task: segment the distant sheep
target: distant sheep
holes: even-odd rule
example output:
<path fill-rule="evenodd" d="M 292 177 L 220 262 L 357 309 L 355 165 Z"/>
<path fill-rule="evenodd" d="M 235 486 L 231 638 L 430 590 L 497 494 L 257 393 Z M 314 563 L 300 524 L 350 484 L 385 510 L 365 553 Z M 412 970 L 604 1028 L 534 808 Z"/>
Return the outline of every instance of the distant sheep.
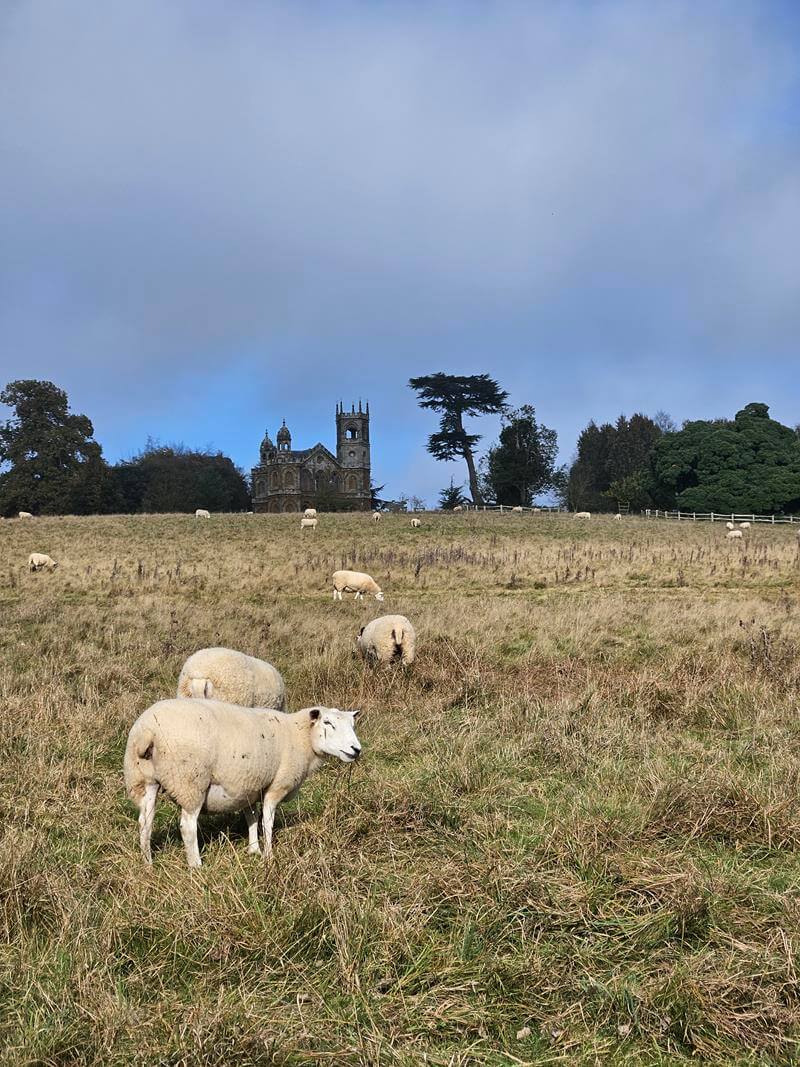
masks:
<path fill-rule="evenodd" d="M 300 525 L 301 529 L 305 529 L 309 528 L 314 529 L 317 527 L 318 521 L 317 517 L 305 517 L 305 516 L 301 518 Z"/>
<path fill-rule="evenodd" d="M 615 521 L 621 521 L 622 519 L 622 515 L 621 513 L 617 513 L 614 517 Z"/>
<path fill-rule="evenodd" d="M 306 508 L 304 512 L 304 517 L 309 518 L 317 518 L 317 510 L 313 508 Z"/>
<path fill-rule="evenodd" d="M 459 513 L 463 511 L 463 507 L 461 505 L 457 505 L 452 508 L 454 513 Z"/>
<path fill-rule="evenodd" d="M 357 643 L 359 649 L 364 657 L 383 663 L 389 663 L 399 660 L 405 665 L 410 665 L 414 661 L 416 634 L 413 626 L 404 615 L 387 615 L 373 620 L 361 628 Z"/>
<path fill-rule="evenodd" d="M 38 572 L 39 570 L 46 569 L 53 572 L 59 564 L 48 555 L 40 553 L 31 553 L 28 558 L 28 567 L 31 572 Z"/>
<path fill-rule="evenodd" d="M 380 512 L 376 511 L 372 513 L 372 518 L 375 523 L 382 521 L 382 516 Z"/>
<path fill-rule="evenodd" d="M 276 668 L 268 662 L 231 649 L 216 647 L 199 650 L 189 657 L 184 664 L 179 676 L 177 691 L 177 698 L 201 698 L 221 700 L 247 707 L 256 707 L 286 710 L 286 692 L 284 680 Z"/>
<path fill-rule="evenodd" d="M 582 511 L 574 513 L 574 519 L 591 519 L 591 513 L 586 511 Z"/>
<path fill-rule="evenodd" d="M 350 764 L 360 756 L 361 746 L 353 727 L 357 713 L 317 706 L 289 714 L 261 708 L 246 708 L 213 700 L 163 700 L 150 707 L 132 724 L 124 757 L 124 777 L 127 794 L 139 809 L 139 847 L 146 863 L 152 863 L 150 842 L 158 793 L 161 789 L 181 806 L 180 828 L 189 867 L 201 867 L 197 836 L 198 817 L 203 809 L 212 812 L 244 811 L 248 825 L 248 853 L 260 854 L 256 805 L 261 801 L 265 857 L 271 857 L 274 814 L 279 803 L 295 795 L 306 778 L 321 766 L 326 755 Z"/>
<path fill-rule="evenodd" d="M 751 528 L 751 524 L 749 521 L 745 521 L 740 523 L 740 529 L 744 530 L 748 530 Z"/>
<path fill-rule="evenodd" d="M 353 592 L 355 600 L 363 598 L 364 593 L 372 593 L 379 602 L 384 601 L 384 594 L 372 577 L 365 573 L 345 570 L 335 571 L 332 577 L 333 585 L 333 600 L 342 600 L 342 592 Z"/>
<path fill-rule="evenodd" d="M 741 530 L 733 529 L 728 531 L 726 534 L 726 539 L 743 539 L 743 534 Z"/>
<path fill-rule="evenodd" d="M 18 518 L 22 519 L 33 518 L 32 513 L 25 511 L 19 511 L 18 514 Z"/>
<path fill-rule="evenodd" d="M 728 521 L 727 523 L 726 521 L 726 528 L 729 530 L 733 530 L 735 529 L 735 525 L 732 521 Z"/>
<path fill-rule="evenodd" d="M 203 518 L 210 519 L 210 511 L 203 509 L 197 509 L 195 512 L 195 517 L 199 518 Z"/>
<path fill-rule="evenodd" d="M 522 506 L 515 506 L 511 508 L 512 513 L 516 513 L 523 514 L 524 510 Z"/>
<path fill-rule="evenodd" d="M 417 518 L 416 517 L 411 519 L 411 525 L 413 528 L 417 528 L 421 527 L 421 521 Z"/>

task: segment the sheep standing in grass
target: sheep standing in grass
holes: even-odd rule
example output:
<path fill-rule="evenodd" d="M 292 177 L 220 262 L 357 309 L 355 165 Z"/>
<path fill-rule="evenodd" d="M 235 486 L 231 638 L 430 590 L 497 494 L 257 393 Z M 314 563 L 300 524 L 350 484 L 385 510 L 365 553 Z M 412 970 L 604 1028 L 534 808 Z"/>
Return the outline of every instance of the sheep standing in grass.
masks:
<path fill-rule="evenodd" d="M 751 528 L 751 524 L 749 521 L 745 521 L 740 523 L 740 529 L 743 530 L 748 530 Z"/>
<path fill-rule="evenodd" d="M 617 513 L 614 517 L 615 521 L 621 521 L 622 519 L 622 515 L 621 513 Z"/>
<path fill-rule="evenodd" d="M 48 555 L 40 553 L 30 553 L 28 560 L 28 567 L 31 572 L 47 569 L 52 573 L 59 564 Z"/>
<path fill-rule="evenodd" d="M 205 509 L 196 509 L 195 513 L 195 517 L 199 518 L 203 518 L 210 519 L 210 512 Z"/>
<path fill-rule="evenodd" d="M 522 506 L 515 506 L 511 508 L 512 513 L 524 514 L 524 510 Z"/>
<path fill-rule="evenodd" d="M 574 513 L 574 519 L 591 519 L 591 513 L 586 511 L 582 511 Z"/>
<path fill-rule="evenodd" d="M 411 526 L 414 528 L 420 528 L 421 526 L 421 521 L 417 518 L 412 518 L 411 521 Z"/>
<path fill-rule="evenodd" d="M 315 517 L 305 517 L 305 516 L 301 518 L 300 525 L 301 529 L 316 529 L 319 520 Z"/>
<path fill-rule="evenodd" d="M 743 535 L 741 530 L 734 529 L 730 530 L 726 533 L 726 539 L 743 539 Z"/>
<path fill-rule="evenodd" d="M 129 733 L 124 760 L 124 776 L 127 793 L 139 808 L 140 848 L 145 862 L 152 863 L 150 841 L 158 792 L 162 789 L 181 806 L 180 828 L 189 867 L 202 866 L 196 834 L 200 811 L 221 812 L 244 810 L 247 819 L 250 853 L 259 854 L 257 803 L 261 801 L 265 855 L 271 857 L 274 814 L 279 803 L 294 796 L 308 775 L 320 767 L 326 755 L 350 763 L 359 757 L 362 748 L 353 727 L 357 713 L 315 706 L 289 715 L 263 708 L 247 708 L 211 700 L 172 700 L 158 701 L 138 718 Z"/>
<path fill-rule="evenodd" d="M 735 529 L 735 524 L 731 521 L 729 521 L 725 523 L 726 527 L 729 531 Z"/>
<path fill-rule="evenodd" d="M 282 711 L 286 710 L 286 692 L 284 680 L 276 668 L 268 662 L 228 648 L 206 648 L 196 652 L 186 660 L 178 678 L 177 698 L 211 698 L 248 707 L 270 708 Z"/>
<path fill-rule="evenodd" d="M 313 508 L 306 508 L 304 511 L 304 517 L 309 518 L 317 518 L 317 510 Z"/>
<path fill-rule="evenodd" d="M 332 577 L 333 585 L 333 600 L 342 600 L 343 592 L 353 592 L 355 600 L 363 598 L 364 593 L 374 594 L 376 600 L 380 602 L 384 601 L 384 594 L 372 577 L 365 573 L 345 570 L 335 571 Z"/>
<path fill-rule="evenodd" d="M 376 511 L 372 513 L 372 518 L 375 523 L 382 521 L 382 516 L 380 512 Z"/>
<path fill-rule="evenodd" d="M 404 615 L 387 615 L 373 620 L 361 628 L 357 643 L 359 649 L 364 657 L 383 663 L 390 663 L 400 660 L 405 665 L 410 665 L 414 661 L 416 634 L 413 626 Z"/>
<path fill-rule="evenodd" d="M 463 507 L 461 505 L 457 505 L 453 507 L 452 511 L 455 513 L 459 513 L 463 511 Z"/>
<path fill-rule="evenodd" d="M 18 514 L 18 518 L 22 519 L 33 518 L 32 513 L 25 511 L 19 511 Z"/>

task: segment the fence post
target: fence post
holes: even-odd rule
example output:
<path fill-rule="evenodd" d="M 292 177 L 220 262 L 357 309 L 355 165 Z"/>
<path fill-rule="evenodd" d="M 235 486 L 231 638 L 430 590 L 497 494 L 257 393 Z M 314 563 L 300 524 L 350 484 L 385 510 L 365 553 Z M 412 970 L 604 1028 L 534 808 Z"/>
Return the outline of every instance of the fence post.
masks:
<path fill-rule="evenodd" d="M 692 515 L 693 521 L 696 521 L 696 512 L 693 512 Z"/>
<path fill-rule="evenodd" d="M 772 518 L 772 524 L 775 524 L 775 516 L 773 513 Z"/>
<path fill-rule="evenodd" d="M 714 513 L 713 510 L 710 514 L 710 520 L 713 524 L 714 520 Z"/>

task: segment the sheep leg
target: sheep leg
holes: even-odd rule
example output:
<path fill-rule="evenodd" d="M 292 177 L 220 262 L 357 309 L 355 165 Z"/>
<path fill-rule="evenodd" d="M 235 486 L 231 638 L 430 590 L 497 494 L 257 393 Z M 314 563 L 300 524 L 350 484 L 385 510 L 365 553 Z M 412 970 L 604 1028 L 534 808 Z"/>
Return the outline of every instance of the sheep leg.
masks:
<path fill-rule="evenodd" d="M 264 855 L 268 862 L 272 856 L 272 836 L 275 812 L 278 805 L 286 796 L 286 790 L 285 788 L 278 790 L 269 790 L 263 795 L 262 806 L 262 827 L 264 838 Z"/>
<path fill-rule="evenodd" d="M 248 854 L 260 854 L 261 851 L 258 838 L 258 814 L 254 807 L 250 807 L 245 809 L 244 813 L 247 821 L 248 829 Z"/>
<path fill-rule="evenodd" d="M 150 842 L 154 818 L 156 802 L 159 786 L 157 782 L 146 784 L 143 798 L 140 803 L 138 823 L 140 830 L 139 838 L 141 851 L 144 861 L 148 864 L 152 864 L 152 856 Z"/>
<path fill-rule="evenodd" d="M 201 809 L 199 807 L 192 811 L 181 809 L 180 825 L 181 833 L 186 853 L 188 866 L 192 868 L 201 867 L 201 861 L 197 838 L 198 817 Z"/>

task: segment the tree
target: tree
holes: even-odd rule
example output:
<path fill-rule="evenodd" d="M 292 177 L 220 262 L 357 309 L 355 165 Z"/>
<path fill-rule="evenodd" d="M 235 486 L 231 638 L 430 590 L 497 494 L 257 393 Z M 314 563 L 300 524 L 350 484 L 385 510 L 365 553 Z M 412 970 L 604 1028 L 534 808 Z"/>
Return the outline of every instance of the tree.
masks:
<path fill-rule="evenodd" d="M 0 426 L 0 468 L 6 468 L 0 475 L 0 514 L 9 515 L 23 509 L 43 514 L 87 514 L 110 509 L 111 499 L 110 471 L 102 457 L 101 447 L 93 438 L 93 426 L 88 416 L 70 413 L 67 394 L 50 381 L 20 380 L 9 383 L 0 394 L 0 402 L 14 410 L 14 415 Z"/>
<path fill-rule="evenodd" d="M 486 456 L 484 481 L 489 495 L 499 504 L 515 506 L 530 506 L 536 494 L 554 487 L 555 465 L 558 449 L 556 432 L 537 422 L 534 407 L 526 405 L 506 414 L 497 445 L 490 449 Z"/>
<path fill-rule="evenodd" d="M 240 511 L 249 508 L 250 494 L 244 475 L 226 455 L 205 451 L 193 451 L 181 445 L 161 445 L 148 439 L 146 447 L 140 454 L 115 466 L 112 471 L 117 496 L 121 510 L 132 512 L 191 512 L 200 506 L 215 511 Z"/>
<path fill-rule="evenodd" d="M 463 485 L 455 486 L 452 477 L 450 485 L 441 490 L 439 495 L 438 506 L 444 510 L 451 510 L 457 506 L 462 506 L 468 502 L 463 492 Z"/>
<path fill-rule="evenodd" d="M 431 409 L 441 413 L 440 430 L 429 437 L 428 450 L 436 459 L 448 461 L 461 456 L 467 465 L 471 495 L 474 503 L 479 504 L 482 500 L 474 457 L 474 450 L 481 436 L 467 433 L 462 420 L 466 416 L 502 413 L 506 408 L 508 394 L 488 375 L 457 376 L 439 373 L 409 379 L 409 386 L 418 393 L 420 407 Z"/>
<path fill-rule="evenodd" d="M 800 440 L 793 430 L 770 418 L 768 405 L 752 402 L 738 412 L 733 420 L 688 421 L 681 430 L 664 436 L 656 445 L 650 462 L 650 491 L 657 506 L 692 511 L 772 513 L 800 511 Z"/>
<path fill-rule="evenodd" d="M 592 420 L 582 432 L 578 441 L 577 455 L 570 469 L 567 492 L 568 505 L 575 510 L 604 511 L 614 506 L 609 495 L 611 484 L 619 484 L 638 472 L 649 470 L 649 458 L 655 443 L 662 435 L 662 431 L 653 419 L 637 412 L 629 420 L 621 414 L 615 424 L 606 423 L 598 427 Z"/>

